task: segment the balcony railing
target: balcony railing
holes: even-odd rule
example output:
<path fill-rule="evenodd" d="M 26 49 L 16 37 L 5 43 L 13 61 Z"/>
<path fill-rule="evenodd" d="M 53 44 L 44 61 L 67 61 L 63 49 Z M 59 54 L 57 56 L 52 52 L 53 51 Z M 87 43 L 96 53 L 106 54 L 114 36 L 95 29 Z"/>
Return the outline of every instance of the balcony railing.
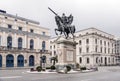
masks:
<path fill-rule="evenodd" d="M 44 54 L 48 53 L 52 53 L 48 50 L 44 50 L 38 49 L 33 49 L 21 48 L 13 47 L 9 48 L 5 46 L 0 46 L 0 51 L 5 52 L 5 51 L 14 52 L 21 52 L 34 53 L 46 53 Z"/>

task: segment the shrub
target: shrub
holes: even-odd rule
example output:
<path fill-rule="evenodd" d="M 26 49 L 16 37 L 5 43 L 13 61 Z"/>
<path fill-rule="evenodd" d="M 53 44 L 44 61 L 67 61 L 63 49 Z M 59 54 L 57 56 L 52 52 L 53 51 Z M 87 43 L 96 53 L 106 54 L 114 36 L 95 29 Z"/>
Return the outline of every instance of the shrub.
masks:
<path fill-rule="evenodd" d="M 46 67 L 46 69 L 51 69 L 51 67 Z"/>
<path fill-rule="evenodd" d="M 83 70 L 86 70 L 86 67 L 82 67 L 79 69 Z"/>
<path fill-rule="evenodd" d="M 56 68 L 53 64 L 51 67 L 51 70 L 55 70 Z"/>
<path fill-rule="evenodd" d="M 42 71 L 47 71 L 44 69 L 42 69 Z"/>
<path fill-rule="evenodd" d="M 71 71 L 71 67 L 67 65 L 66 68 L 67 68 L 67 72 Z"/>
<path fill-rule="evenodd" d="M 34 68 L 31 68 L 30 71 L 34 71 Z"/>
<path fill-rule="evenodd" d="M 77 62 L 76 67 L 78 70 L 80 67 L 80 66 Z"/>
<path fill-rule="evenodd" d="M 37 66 L 36 69 L 39 73 L 42 69 L 42 67 L 41 66 Z"/>

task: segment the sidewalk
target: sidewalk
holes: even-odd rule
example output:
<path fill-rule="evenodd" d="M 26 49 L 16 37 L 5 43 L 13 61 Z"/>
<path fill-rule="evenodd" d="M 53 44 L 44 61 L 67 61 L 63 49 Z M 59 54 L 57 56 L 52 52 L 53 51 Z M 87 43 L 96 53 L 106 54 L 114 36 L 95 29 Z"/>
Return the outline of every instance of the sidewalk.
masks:
<path fill-rule="evenodd" d="M 26 69 L 35 68 L 33 67 L 6 67 L 4 68 L 0 68 L 0 70 L 19 70 Z"/>

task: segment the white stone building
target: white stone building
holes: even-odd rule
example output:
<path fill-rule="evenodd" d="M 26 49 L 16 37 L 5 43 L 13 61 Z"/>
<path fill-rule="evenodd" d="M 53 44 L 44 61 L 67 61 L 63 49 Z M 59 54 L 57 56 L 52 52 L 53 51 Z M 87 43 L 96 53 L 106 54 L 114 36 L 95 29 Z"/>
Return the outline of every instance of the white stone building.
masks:
<path fill-rule="evenodd" d="M 120 38 L 117 38 L 115 44 L 115 51 L 117 64 L 120 65 Z"/>
<path fill-rule="evenodd" d="M 112 35 L 97 29 L 92 27 L 93 28 L 89 28 L 87 29 L 81 30 L 75 33 L 75 41 L 79 44 L 76 47 L 76 61 L 78 64 L 79 62 L 81 66 L 86 66 L 101 65 L 114 65 L 116 64 L 115 55 L 115 45 L 114 45 L 115 43 L 114 36 Z M 57 51 L 55 50 L 57 50 L 57 46 L 54 42 L 55 39 L 56 41 L 56 38 L 51 38 L 50 41 L 50 48 L 52 52 L 52 56 L 56 55 Z"/>
<path fill-rule="evenodd" d="M 47 60 L 45 61 L 49 62 L 50 52 L 48 51 L 49 49 L 49 42 L 48 40 L 50 36 L 49 31 L 49 29 L 39 26 L 39 22 L 38 22 L 31 20 L 18 16 L 12 15 L 5 12 L 7 11 L 4 11 L 0 10 L 0 67 L 26 67 L 40 65 L 41 63 L 41 58 L 39 57 L 46 56 L 47 56 Z M 44 60 L 43 58 L 42 62 Z"/>

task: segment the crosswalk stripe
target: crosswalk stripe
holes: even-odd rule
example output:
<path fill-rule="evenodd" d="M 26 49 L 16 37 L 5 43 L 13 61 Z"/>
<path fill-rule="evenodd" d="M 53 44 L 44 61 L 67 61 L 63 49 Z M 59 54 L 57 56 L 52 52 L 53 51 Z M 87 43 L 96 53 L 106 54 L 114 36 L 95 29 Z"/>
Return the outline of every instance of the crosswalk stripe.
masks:
<path fill-rule="evenodd" d="M 23 76 L 8 76 L 6 77 L 0 77 L 0 79 L 6 79 L 15 78 L 19 78 Z"/>

